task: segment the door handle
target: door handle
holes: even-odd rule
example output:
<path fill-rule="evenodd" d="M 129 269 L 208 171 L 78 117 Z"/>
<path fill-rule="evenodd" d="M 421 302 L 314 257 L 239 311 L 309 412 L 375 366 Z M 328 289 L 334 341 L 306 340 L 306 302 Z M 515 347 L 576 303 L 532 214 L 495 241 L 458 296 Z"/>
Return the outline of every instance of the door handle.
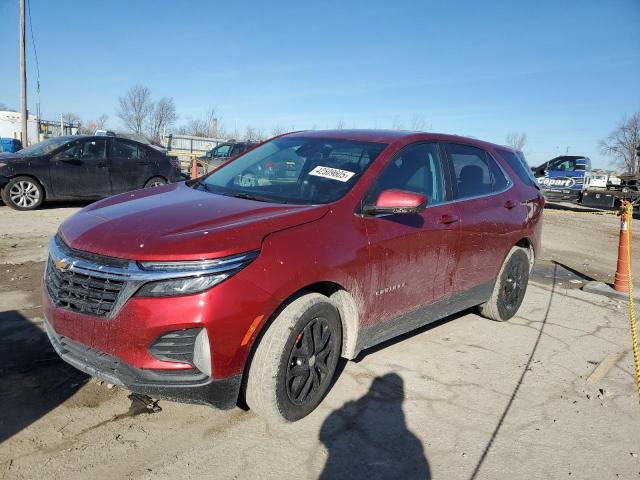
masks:
<path fill-rule="evenodd" d="M 459 221 L 459 217 L 455 215 L 451 214 L 443 214 L 443 215 L 439 217 L 436 221 L 437 224 L 449 225 Z"/>
<path fill-rule="evenodd" d="M 504 207 L 505 208 L 510 210 L 517 206 L 517 202 L 511 201 L 513 200 L 509 200 L 505 202 Z"/>
<path fill-rule="evenodd" d="M 97 165 L 97 167 L 102 168 L 106 167 L 108 165 L 104 162 L 99 162 L 95 165 Z"/>

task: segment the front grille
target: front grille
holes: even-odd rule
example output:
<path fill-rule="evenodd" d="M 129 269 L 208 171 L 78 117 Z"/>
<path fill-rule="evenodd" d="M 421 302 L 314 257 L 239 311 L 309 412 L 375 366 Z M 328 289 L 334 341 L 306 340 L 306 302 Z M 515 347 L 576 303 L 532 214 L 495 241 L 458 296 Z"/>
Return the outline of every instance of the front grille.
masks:
<path fill-rule="evenodd" d="M 117 302 L 118 296 L 124 287 L 125 282 L 88 275 L 72 271 L 60 271 L 54 265 L 53 261 L 50 257 L 47 264 L 46 283 L 48 292 L 56 306 L 78 312 L 103 317 L 109 315 Z"/>

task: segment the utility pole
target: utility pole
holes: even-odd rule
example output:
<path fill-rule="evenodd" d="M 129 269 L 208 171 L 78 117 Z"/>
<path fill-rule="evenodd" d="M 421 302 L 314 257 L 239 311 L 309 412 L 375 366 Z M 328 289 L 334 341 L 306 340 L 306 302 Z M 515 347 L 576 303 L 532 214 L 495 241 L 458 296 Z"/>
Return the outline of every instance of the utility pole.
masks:
<path fill-rule="evenodd" d="M 26 37 L 25 20 L 25 0 L 19 0 L 20 9 L 19 22 L 19 66 L 20 88 L 20 110 L 21 116 L 22 142 L 25 148 L 28 146 L 28 134 L 27 130 L 28 118 L 27 105 L 26 80 L 26 54 L 25 41 Z"/>

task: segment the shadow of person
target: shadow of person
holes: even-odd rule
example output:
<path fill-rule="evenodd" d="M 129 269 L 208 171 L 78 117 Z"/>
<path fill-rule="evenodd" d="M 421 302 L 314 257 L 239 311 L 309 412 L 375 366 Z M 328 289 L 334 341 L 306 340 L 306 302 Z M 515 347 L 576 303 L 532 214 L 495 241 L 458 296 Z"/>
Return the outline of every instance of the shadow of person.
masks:
<path fill-rule="evenodd" d="M 42 321 L 30 320 L 17 310 L 0 311 L 0 443 L 24 429 L 57 407 L 77 392 L 88 381 L 89 376 L 66 364 L 54 351 L 41 325 Z"/>
<path fill-rule="evenodd" d="M 321 480 L 350 479 L 431 479 L 430 469 L 421 443 L 417 437 L 407 429 L 402 404 L 404 397 L 404 387 L 402 378 L 394 373 L 375 378 L 367 394 L 356 401 L 348 402 L 328 416 L 321 427 L 320 440 L 329 450 L 327 462 L 320 476 Z"/>

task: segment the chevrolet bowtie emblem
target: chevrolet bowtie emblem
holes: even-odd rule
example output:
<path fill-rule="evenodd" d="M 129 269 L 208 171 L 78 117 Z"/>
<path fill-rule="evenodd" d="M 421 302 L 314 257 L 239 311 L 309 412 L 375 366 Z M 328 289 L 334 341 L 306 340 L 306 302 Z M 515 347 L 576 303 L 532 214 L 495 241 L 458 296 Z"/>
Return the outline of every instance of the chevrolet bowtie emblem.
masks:
<path fill-rule="evenodd" d="M 55 260 L 54 265 L 57 270 L 61 271 L 65 271 L 69 269 L 70 265 L 70 264 L 63 259 L 57 259 L 59 260 Z"/>

